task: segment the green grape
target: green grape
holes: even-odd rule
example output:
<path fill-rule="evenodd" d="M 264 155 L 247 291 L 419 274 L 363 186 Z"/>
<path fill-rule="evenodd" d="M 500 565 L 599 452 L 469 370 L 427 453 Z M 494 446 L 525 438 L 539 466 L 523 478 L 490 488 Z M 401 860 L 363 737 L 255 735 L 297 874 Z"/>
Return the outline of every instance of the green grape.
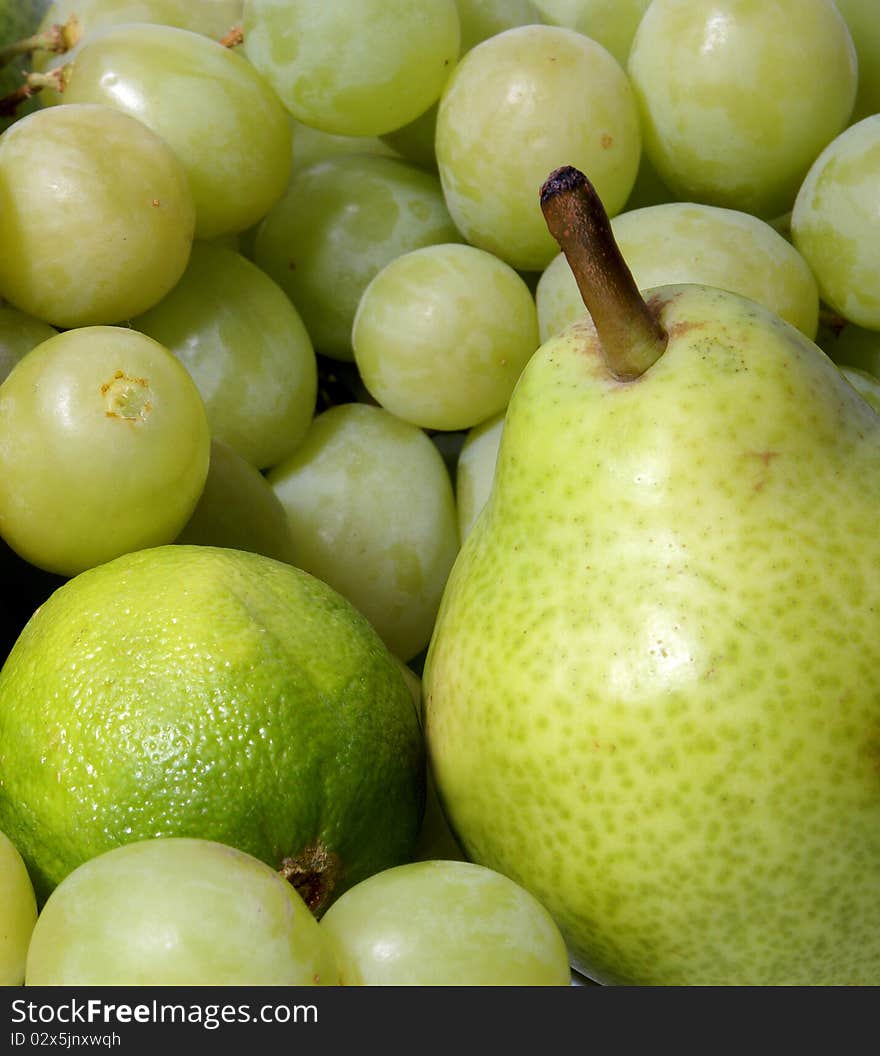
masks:
<path fill-rule="evenodd" d="M 273 90 L 243 56 L 200 34 L 166 25 L 126 24 L 107 28 L 85 40 L 71 66 L 63 97 L 63 103 L 102 103 L 136 117 L 165 140 L 183 164 L 189 179 L 196 211 L 195 237 L 209 239 L 226 232 L 243 230 L 259 221 L 285 192 L 292 164 L 292 132 L 289 119 Z"/>
<path fill-rule="evenodd" d="M 812 165 L 797 195 L 791 217 L 791 230 L 794 244 L 803 255 L 816 277 L 822 299 L 846 320 L 869 329 L 880 330 L 880 134 L 880 113 L 865 118 L 845 130 L 828 145 Z"/>
<path fill-rule="evenodd" d="M 871 373 L 855 367 L 847 366 L 841 366 L 841 371 L 848 381 L 875 410 L 880 414 L 880 379 Z"/>
<path fill-rule="evenodd" d="M 851 121 L 856 122 L 867 116 L 880 112 L 880 10 L 876 0 L 836 0 L 836 4 L 848 25 L 856 50 L 858 65 L 858 84 L 857 95 Z"/>
<path fill-rule="evenodd" d="M 68 330 L 45 341 L 28 353 L 0 385 L 0 534 L 17 553 L 38 567 L 67 577 L 132 550 L 172 542 L 192 514 L 205 482 L 209 462 L 210 436 L 205 406 L 188 372 L 169 351 L 149 337 L 124 327 L 96 326 Z"/>
<path fill-rule="evenodd" d="M 290 118 L 293 150 L 292 171 L 299 171 L 318 161 L 338 155 L 368 153 L 397 158 L 397 152 L 387 143 L 378 137 L 338 135 L 321 131 Z"/>
<path fill-rule="evenodd" d="M 21 856 L 16 848 L 4 833 L 0 832 L 0 986 L 19 986 L 24 982 L 27 950 L 37 918 L 37 906 L 33 886 Z"/>
<path fill-rule="evenodd" d="M 422 719 L 421 712 L 422 708 L 421 693 L 421 678 L 408 664 L 396 657 L 394 658 L 403 675 L 410 692 L 415 712 L 421 725 Z"/>
<path fill-rule="evenodd" d="M 254 263 L 226 246 L 195 242 L 187 270 L 170 293 L 146 313 L 131 320 L 131 325 L 167 347 L 184 363 L 205 401 L 212 435 L 224 441 L 260 470 L 274 465 L 294 449 L 305 436 L 315 410 L 317 390 L 317 364 L 311 341 L 298 312 L 278 285 Z"/>
<path fill-rule="evenodd" d="M 634 33 L 651 0 L 533 0 L 544 22 L 573 29 L 597 41 L 610 51 L 622 65 L 626 64 Z"/>
<path fill-rule="evenodd" d="M 519 271 L 541 271 L 559 249 L 549 233 L 540 208 L 538 192 L 552 169 L 570 164 L 588 173 L 610 216 L 622 208 L 634 184 L 640 158 L 640 134 L 636 107 L 630 84 L 620 64 L 600 44 L 570 29 L 536 24 L 509 29 L 490 38 L 467 52 L 455 69 L 439 102 L 435 146 L 440 178 L 451 216 L 468 241 L 497 255 Z"/>
<path fill-rule="evenodd" d="M 342 985 L 484 986 L 570 986 L 571 976 L 565 942 L 549 913 L 535 897 L 508 877 L 482 866 L 466 861 L 431 860 L 404 864 L 377 873 L 344 892 L 323 916 L 319 927 L 335 943 Z"/>
<path fill-rule="evenodd" d="M 817 286 L 810 268 L 798 251 L 766 222 L 748 213 L 696 203 L 667 203 L 619 214 L 611 221 L 613 233 L 640 290 L 673 283 L 694 283 L 724 288 L 765 305 L 812 339 L 816 336 L 818 323 L 819 301 Z M 542 341 L 584 316 L 585 308 L 573 275 L 564 256 L 560 253 L 547 267 L 538 282 L 536 297 Z"/>
<path fill-rule="evenodd" d="M 339 981 L 330 943 L 297 891 L 270 866 L 244 852 L 208 839 L 165 837 L 137 841 L 105 851 L 76 868 L 52 891 L 39 916 L 28 951 L 25 983 L 29 986 L 284 986 L 335 985 Z"/>
<path fill-rule="evenodd" d="M 490 253 L 469 245 L 440 244 L 405 253 L 388 264 L 371 280 L 360 301 L 351 333 L 355 360 L 365 386 L 376 401 L 397 417 L 427 429 L 464 430 L 505 409 L 519 374 L 539 344 L 537 313 L 532 293 L 517 272 Z"/>
<path fill-rule="evenodd" d="M 0 295 L 21 310 L 61 329 L 118 322 L 150 308 L 176 284 L 186 266 L 192 246 L 195 212 L 185 169 L 165 141 L 135 118 L 102 104 L 69 104 L 31 113 L 13 124 L 0 140 Z"/>
<path fill-rule="evenodd" d="M 455 0 L 339 0 L 331 5 L 320 0 L 244 0 L 244 47 L 249 60 L 268 80 L 293 116 L 306 124 L 335 134 L 371 136 L 385 134 L 411 121 L 437 100 L 459 52 L 460 30 Z"/>
<path fill-rule="evenodd" d="M 461 30 L 460 55 L 463 55 L 477 44 L 507 29 L 540 21 L 535 6 L 528 0 L 456 0 Z M 435 151 L 436 122 L 439 101 L 413 121 L 381 138 L 404 158 L 435 171 L 437 166 Z"/>
<path fill-rule="evenodd" d="M 505 417 L 503 413 L 476 426 L 469 431 L 461 448 L 456 466 L 455 489 L 460 538 L 463 543 L 472 530 L 491 493 L 498 453 L 500 446 Z"/>
<path fill-rule="evenodd" d="M 258 553 L 296 565 L 295 550 L 284 508 L 263 474 L 227 444 L 215 438 L 211 442 L 209 469 L 206 482 L 192 516 L 176 539 L 176 543 L 225 547 Z"/>
<path fill-rule="evenodd" d="M 377 407 L 359 402 L 335 406 L 317 415 L 304 442 L 266 477 L 285 508 L 292 533 L 299 566 L 335 588 L 368 618 L 394 654 L 406 663 L 427 645 L 446 579 L 458 550 L 458 533 L 452 484 L 442 457 L 425 432 Z"/>
<path fill-rule="evenodd" d="M 6 377 L 12 368 L 24 355 L 38 344 L 57 333 L 54 327 L 19 310 L 10 305 L 0 303 L 0 382 Z"/>
<path fill-rule="evenodd" d="M 284 196 L 258 226 L 252 253 L 253 260 L 283 288 L 299 311 L 317 351 L 336 359 L 352 361 L 351 330 L 358 302 L 369 281 L 386 264 L 403 253 L 430 244 L 463 240 L 448 213 L 438 177 L 400 159 L 367 154 L 333 156 L 294 173 Z"/>
<path fill-rule="evenodd" d="M 229 30 L 241 23 L 243 0 L 55 0 L 47 9 L 39 28 L 44 31 L 54 24 L 65 23 L 73 14 L 77 21 L 82 40 L 98 29 L 125 23 L 153 23 L 173 26 L 199 33 L 219 41 Z M 45 67 L 48 53 L 43 52 L 33 67 L 40 70 Z"/>
<path fill-rule="evenodd" d="M 644 136 L 644 150 L 664 183 L 681 199 L 728 207 L 771 219 L 789 210 L 808 167 L 823 147 L 847 125 L 854 102 L 857 82 L 856 52 L 846 24 L 832 0 L 777 0 L 773 3 L 757 3 L 753 0 L 654 0 L 639 23 L 630 52 L 627 68 L 638 99 Z"/>

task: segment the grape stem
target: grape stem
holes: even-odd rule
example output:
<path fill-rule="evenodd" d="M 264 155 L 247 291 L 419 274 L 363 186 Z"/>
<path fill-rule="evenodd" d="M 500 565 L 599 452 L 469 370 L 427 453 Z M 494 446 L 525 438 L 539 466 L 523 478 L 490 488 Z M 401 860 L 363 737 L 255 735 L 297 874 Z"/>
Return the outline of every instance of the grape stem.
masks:
<path fill-rule="evenodd" d="M 242 25 L 237 25 L 230 28 L 228 31 L 219 41 L 221 45 L 227 48 L 234 48 L 244 43 L 244 35 Z"/>
<path fill-rule="evenodd" d="M 548 229 L 560 246 L 574 275 L 584 303 L 594 323 L 609 371 L 621 381 L 631 381 L 640 377 L 665 352 L 667 335 L 643 298 L 614 238 L 609 218 L 594 187 L 583 173 L 570 165 L 552 171 L 541 188 L 540 204 Z"/>
<path fill-rule="evenodd" d="M 81 35 L 80 25 L 74 14 L 66 22 L 53 24 L 46 30 L 0 48 L 0 69 L 21 56 L 30 55 L 36 51 L 45 51 L 57 54 L 65 53 L 77 44 Z"/>
<path fill-rule="evenodd" d="M 19 105 L 45 87 L 50 87 L 61 94 L 64 90 L 67 82 L 68 66 L 64 65 L 46 73 L 31 72 L 25 75 L 24 83 L 14 91 L 0 98 L 0 117 L 13 117 Z"/>

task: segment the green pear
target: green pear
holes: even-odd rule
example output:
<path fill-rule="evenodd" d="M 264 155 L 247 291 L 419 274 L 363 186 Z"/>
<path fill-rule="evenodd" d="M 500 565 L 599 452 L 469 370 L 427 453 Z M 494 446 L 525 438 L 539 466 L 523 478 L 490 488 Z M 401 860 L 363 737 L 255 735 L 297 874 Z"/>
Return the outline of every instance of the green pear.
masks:
<path fill-rule="evenodd" d="M 618 252 L 594 191 L 577 169 L 555 171 L 542 190 L 544 213 L 581 283 L 590 316 L 547 341 L 526 365 L 508 407 L 492 491 L 448 578 L 423 672 L 426 739 L 443 811 L 468 858 L 508 874 L 544 902 L 566 936 L 573 967 L 599 983 L 625 985 L 880 985 L 880 485 L 880 417 L 813 342 L 764 307 L 733 293 L 692 284 L 655 288 L 642 300 Z"/>

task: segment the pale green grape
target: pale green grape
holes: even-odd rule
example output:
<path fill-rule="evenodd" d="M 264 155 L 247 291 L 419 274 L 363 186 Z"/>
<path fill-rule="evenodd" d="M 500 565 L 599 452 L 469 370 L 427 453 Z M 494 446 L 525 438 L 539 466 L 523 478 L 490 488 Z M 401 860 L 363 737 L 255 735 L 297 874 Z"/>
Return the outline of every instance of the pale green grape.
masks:
<path fill-rule="evenodd" d="M 37 917 L 37 906 L 33 886 L 21 856 L 16 848 L 4 833 L 0 832 L 0 986 L 19 986 L 24 982 L 26 954 Z"/>
<path fill-rule="evenodd" d="M 62 98 L 64 103 L 103 103 L 139 119 L 167 142 L 186 169 L 196 210 L 196 237 L 208 239 L 227 232 L 242 230 L 258 222 L 285 191 L 292 165 L 292 133 L 289 118 L 271 87 L 241 55 L 200 34 L 166 25 L 124 24 L 93 34 L 79 49 Z"/>
<path fill-rule="evenodd" d="M 771 218 L 790 209 L 800 183 L 818 152 L 847 125 L 855 98 L 857 78 L 856 53 L 847 26 L 832 0 L 778 0 L 771 4 L 749 0 L 654 0 L 638 25 L 627 66 L 638 99 L 644 135 L 644 150 L 663 181 L 679 198 L 728 207 Z"/>
<path fill-rule="evenodd" d="M 533 24 L 506 30 L 477 45 L 463 57 L 449 80 L 439 103 L 435 146 L 440 178 L 452 218 L 469 242 L 493 253 L 520 271 L 541 271 L 559 249 L 548 231 L 539 204 L 539 190 L 552 169 L 570 164 L 588 173 L 610 216 L 622 208 L 633 186 L 640 158 L 640 134 L 633 92 L 621 65 L 599 44 L 571 29 Z"/>
<path fill-rule="evenodd" d="M 76 868 L 53 890 L 40 913 L 27 956 L 26 986 L 271 986 L 337 985 L 338 975 L 329 941 L 295 889 L 268 865 L 246 853 L 214 841 L 178 836 L 136 841 L 102 853 Z"/>
<path fill-rule="evenodd" d="M 351 330 L 358 302 L 369 281 L 386 264 L 403 253 L 430 244 L 462 240 L 448 212 L 438 177 L 400 159 L 367 154 L 333 156 L 294 173 L 284 196 L 259 225 L 252 252 L 253 260 L 283 288 L 299 311 L 317 350 L 334 358 L 352 361 Z"/>
<path fill-rule="evenodd" d="M 292 133 L 293 161 L 293 171 L 299 171 L 318 161 L 341 154 L 371 153 L 389 157 L 398 157 L 397 152 L 388 144 L 378 137 L 338 135 L 321 131 L 290 118 Z"/>
<path fill-rule="evenodd" d="M 195 211 L 186 173 L 179 159 L 163 139 L 137 119 L 103 104 L 69 104 L 35 112 L 12 124 L 0 140 L 0 295 L 23 311 L 61 329 L 122 321 L 151 307 L 173 287 L 186 267 L 193 239 Z"/>
<path fill-rule="evenodd" d="M 403 675 L 410 692 L 415 712 L 421 725 L 422 720 L 421 713 L 422 704 L 421 697 L 421 678 L 408 664 L 396 657 L 394 658 Z"/>
<path fill-rule="evenodd" d="M 540 22 L 537 10 L 530 0 L 456 0 L 461 30 L 460 56 L 464 54 L 477 44 L 509 28 Z M 432 170 L 436 169 L 435 140 L 438 103 L 434 103 L 430 108 L 410 123 L 384 136 L 384 141 L 409 160 Z"/>
<path fill-rule="evenodd" d="M 446 580 L 458 549 L 458 533 L 452 483 L 441 455 L 423 430 L 398 419 L 381 408 L 356 402 L 335 406 L 317 415 L 304 442 L 266 476 L 284 506 L 291 529 L 299 566 L 333 586 L 369 619 L 394 654 L 404 662 L 413 658 L 427 645 Z"/>
<path fill-rule="evenodd" d="M 172 542 L 192 514 L 206 479 L 209 461 L 210 435 L 204 403 L 187 371 L 167 349 L 143 334 L 122 327 L 98 326 L 67 330 L 40 344 L 23 358 L 0 385 L 0 534 L 17 553 L 40 568 L 68 576 L 132 550 Z"/>
<path fill-rule="evenodd" d="M 133 319 L 131 325 L 167 347 L 184 363 L 204 399 L 213 436 L 222 439 L 260 470 L 274 465 L 294 449 L 304 437 L 315 412 L 317 389 L 317 363 L 311 340 L 298 312 L 280 287 L 253 262 L 225 246 L 195 242 L 187 269 L 173 290 L 148 312 Z"/>
<path fill-rule="evenodd" d="M 508 877 L 472 862 L 437 860 L 408 863 L 381 871 L 344 892 L 321 919 L 320 928 L 335 944 L 342 985 L 484 986 L 570 986 L 571 976 L 565 943 L 549 913 L 535 897 Z"/>
<path fill-rule="evenodd" d="M 191 544 L 226 547 L 254 552 L 296 565 L 295 550 L 285 512 L 277 496 L 262 473 L 227 444 L 215 438 L 211 444 L 209 469 L 205 484 L 193 514 L 175 540 L 179 544 Z"/>
<path fill-rule="evenodd" d="M 618 214 L 611 222 L 614 236 L 640 290 L 671 283 L 694 283 L 724 288 L 762 303 L 813 339 L 817 332 L 819 304 L 817 284 L 806 261 L 794 247 L 765 221 L 744 212 L 696 203 L 666 203 Z M 565 257 L 559 253 L 543 272 L 535 292 L 542 341 L 584 316 L 586 308 Z"/>
<path fill-rule="evenodd" d="M 12 368 L 24 355 L 38 344 L 57 333 L 54 327 L 9 305 L 0 303 L 0 382 L 4 379 Z"/>
<path fill-rule="evenodd" d="M 68 32 L 77 43 L 60 55 L 42 50 L 34 53 L 31 67 L 38 71 L 47 72 L 76 58 L 81 48 L 89 37 L 106 28 L 127 23 L 145 23 L 167 25 L 199 33 L 218 42 L 233 28 L 241 24 L 243 0 L 54 0 L 39 26 L 43 32 L 56 24 L 68 24 Z M 34 97 L 44 106 L 62 102 L 61 93 L 47 85 Z M 70 18 L 75 18 L 75 26 L 69 26 Z"/>
<path fill-rule="evenodd" d="M 626 64 L 634 33 L 651 0 L 534 0 L 535 5 L 546 23 L 567 27 L 578 31 L 596 40 L 609 50 L 622 65 Z"/>
<path fill-rule="evenodd" d="M 847 366 L 841 366 L 841 371 L 849 382 L 876 411 L 880 414 L 880 380 L 875 375 L 855 367 Z"/>
<path fill-rule="evenodd" d="M 168 25 L 200 33 L 219 41 L 229 30 L 241 22 L 243 5 L 243 0 L 54 0 L 47 10 L 40 25 L 42 31 L 54 24 L 64 23 L 74 14 L 83 40 L 97 29 L 124 23 L 154 23 Z M 35 64 L 35 69 L 43 68 L 39 60 Z"/>
<path fill-rule="evenodd" d="M 794 244 L 806 259 L 817 279 L 822 299 L 847 320 L 865 328 L 880 330 L 880 167 L 880 114 L 867 117 L 844 131 L 829 144 L 812 165 L 797 195 L 791 217 L 791 230 Z"/>
<path fill-rule="evenodd" d="M 351 333 L 355 360 L 364 384 L 375 400 L 397 417 L 427 429 L 465 430 L 504 409 L 521 371 L 539 344 L 537 313 L 532 293 L 517 272 L 493 255 L 470 245 L 440 244 L 405 253 L 385 266 L 370 282 L 360 301 Z"/>
<path fill-rule="evenodd" d="M 836 4 L 848 25 L 856 50 L 858 62 L 858 86 L 856 102 L 851 120 L 855 122 L 880 111 L 880 6 L 876 0 L 836 0 Z"/>
<path fill-rule="evenodd" d="M 267 79 L 294 117 L 306 124 L 337 134 L 374 136 L 389 132 L 416 118 L 436 101 L 459 54 L 460 30 L 455 0 L 338 0 L 330 5 L 322 0 L 244 0 L 244 47 L 250 61 Z"/>
<path fill-rule="evenodd" d="M 505 417 L 502 413 L 474 427 L 468 432 L 460 451 L 456 466 L 455 489 L 460 537 L 463 543 L 472 530 L 491 493 L 498 453 L 500 446 Z"/>
<path fill-rule="evenodd" d="M 426 769 L 425 796 L 425 812 L 422 818 L 422 825 L 412 855 L 413 862 L 422 862 L 433 859 L 447 859 L 463 861 L 465 856 L 463 851 L 456 841 L 442 808 L 437 795 L 436 783 L 429 764 Z M 419 723 L 422 722 L 422 681 L 409 665 L 397 660 L 412 695 L 413 704 L 417 714 Z"/>

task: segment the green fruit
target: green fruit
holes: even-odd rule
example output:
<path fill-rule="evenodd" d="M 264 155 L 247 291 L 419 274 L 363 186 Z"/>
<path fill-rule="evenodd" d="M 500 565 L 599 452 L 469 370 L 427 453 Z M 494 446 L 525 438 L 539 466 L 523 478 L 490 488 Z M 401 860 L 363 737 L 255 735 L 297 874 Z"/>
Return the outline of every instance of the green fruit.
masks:
<path fill-rule="evenodd" d="M 204 486 L 209 465 L 210 431 L 204 404 L 190 374 L 168 350 L 148 336 L 123 326 L 96 326 L 66 330 L 41 343 L 20 360 L 0 386 L 0 534 L 27 562 L 67 577 L 129 551 L 172 542 L 192 515 Z"/>
<path fill-rule="evenodd" d="M 877 176 L 880 169 L 880 116 L 879 112 L 851 125 L 828 145 L 814 161 L 801 185 L 791 213 L 790 226 L 793 242 L 815 274 L 822 300 L 845 320 L 874 331 L 880 330 L 880 295 L 877 278 L 880 267 L 880 193 Z"/>
<path fill-rule="evenodd" d="M 860 394 L 876 411 L 880 414 L 880 379 L 866 371 L 856 367 L 842 366 L 841 371 L 844 376 Z"/>
<path fill-rule="evenodd" d="M 211 442 L 209 468 L 204 487 L 192 515 L 174 542 L 217 546 L 250 551 L 293 564 L 297 563 L 293 542 L 284 507 L 262 473 L 227 444 L 215 437 Z"/>
<path fill-rule="evenodd" d="M 626 64 L 640 113 L 644 153 L 674 197 L 747 212 L 769 219 L 790 209 L 799 185 L 816 155 L 847 125 L 855 102 L 858 78 L 857 54 L 847 25 L 832 0 L 711 0 L 653 0 L 637 25 Z"/>
<path fill-rule="evenodd" d="M 37 905 L 32 884 L 21 856 L 16 848 L 4 833 L 0 831 L 0 986 L 18 986 L 24 981 L 26 956 L 33 929 L 37 918 Z"/>
<path fill-rule="evenodd" d="M 297 565 L 332 586 L 367 616 L 393 654 L 405 662 L 420 654 L 428 642 L 444 585 L 458 549 L 459 541 L 453 488 L 442 455 L 423 430 L 379 407 L 352 401 L 332 407 L 317 416 L 301 446 L 268 473 L 266 478 L 285 510 L 297 558 Z"/>
<path fill-rule="evenodd" d="M 335 948 L 341 983 L 348 986 L 502 986 L 568 986 L 571 978 L 564 939 L 547 911 L 532 895 L 506 877 L 473 863 L 455 860 L 432 860 L 407 863 L 371 876 L 337 900 L 318 926 Z"/>
<path fill-rule="evenodd" d="M 277 871 L 250 855 L 215 841 L 170 837 L 132 842 L 95 856 L 70 873 L 53 892 L 42 909 L 27 952 L 26 986 L 274 986 L 335 985 L 339 979 L 331 943 L 297 892 Z"/>
<path fill-rule="evenodd" d="M 78 865 L 112 847 L 158 836 L 190 836 L 229 844 L 284 872 L 316 914 L 349 886 L 380 869 L 408 860 L 418 835 L 424 800 L 423 741 L 411 694 L 396 662 L 365 619 L 332 588 L 293 566 L 253 553 L 205 546 L 171 545 L 129 554 L 71 578 L 42 605 L 23 630 L 0 673 L 0 826 L 22 853 L 41 899 Z"/>
<path fill-rule="evenodd" d="M 546 904 L 567 938 L 575 968 L 602 983 L 648 985 L 877 985 L 880 980 L 880 787 L 877 780 L 880 719 L 880 538 L 874 528 L 880 508 L 880 417 L 808 338 L 760 305 L 720 289 L 683 285 L 656 288 L 642 301 L 624 264 L 596 266 L 576 236 L 598 240 L 598 254 L 616 253 L 609 226 L 582 175 L 568 168 L 547 181 L 544 196 L 548 222 L 579 275 L 590 265 L 610 294 L 587 303 L 595 325 L 579 322 L 547 342 L 525 368 L 507 411 L 493 492 L 456 561 L 444 594 L 423 674 L 426 738 L 441 803 L 468 858 L 510 875 Z"/>
<path fill-rule="evenodd" d="M 462 541 L 467 537 L 486 502 L 491 489 L 504 422 L 504 414 L 501 413 L 469 430 L 464 440 L 456 463 L 455 478 L 455 491 L 460 537 Z"/>

